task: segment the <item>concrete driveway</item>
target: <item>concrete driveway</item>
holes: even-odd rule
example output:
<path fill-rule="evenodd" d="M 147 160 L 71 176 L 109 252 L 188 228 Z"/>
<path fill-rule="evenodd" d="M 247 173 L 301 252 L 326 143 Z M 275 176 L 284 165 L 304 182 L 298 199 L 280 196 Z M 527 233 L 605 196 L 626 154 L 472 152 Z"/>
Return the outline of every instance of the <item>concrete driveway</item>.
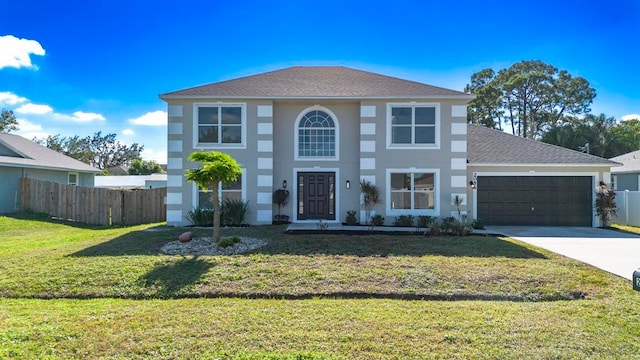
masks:
<path fill-rule="evenodd" d="M 583 262 L 631 280 L 633 272 L 640 267 L 640 236 L 628 234 L 616 231 L 597 228 L 577 227 L 546 227 L 524 226 L 486 226 L 489 232 L 501 234 L 557 253 Z"/>

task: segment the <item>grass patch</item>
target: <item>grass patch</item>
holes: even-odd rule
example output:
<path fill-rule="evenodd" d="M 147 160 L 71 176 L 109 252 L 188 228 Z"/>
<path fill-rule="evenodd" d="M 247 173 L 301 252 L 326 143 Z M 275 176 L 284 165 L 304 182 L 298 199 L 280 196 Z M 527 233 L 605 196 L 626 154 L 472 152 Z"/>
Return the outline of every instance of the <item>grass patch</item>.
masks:
<path fill-rule="evenodd" d="M 51 220 L 45 217 L 19 215 L 0 218 L 0 331 L 0 358 L 96 358 L 313 359 L 454 358 L 632 358 L 640 352 L 640 311 L 637 306 L 640 294 L 631 290 L 630 282 L 597 269 L 511 239 L 490 237 L 433 237 L 385 235 L 363 236 L 333 235 L 285 235 L 281 226 L 222 229 L 223 237 L 241 236 L 266 239 L 270 244 L 245 255 L 184 257 L 160 255 L 158 248 L 184 231 L 159 224 L 116 228 L 95 227 Z M 193 229 L 196 236 L 210 236 L 211 229 Z M 435 301 L 406 301 L 430 298 Z"/>
<path fill-rule="evenodd" d="M 640 236 L 640 227 L 628 225 L 614 224 L 612 224 L 611 227 L 615 229 L 630 233 L 639 234 Z"/>

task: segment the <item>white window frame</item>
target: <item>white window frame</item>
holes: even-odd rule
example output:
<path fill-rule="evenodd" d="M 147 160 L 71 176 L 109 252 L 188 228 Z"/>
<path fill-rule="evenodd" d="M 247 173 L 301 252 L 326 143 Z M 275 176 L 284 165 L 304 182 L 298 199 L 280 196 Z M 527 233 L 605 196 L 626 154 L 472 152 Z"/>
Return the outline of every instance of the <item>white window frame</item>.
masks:
<path fill-rule="evenodd" d="M 207 103 L 193 103 L 193 149 L 246 149 L 247 139 L 247 108 L 246 103 L 230 102 L 211 102 Z M 241 143 L 199 143 L 199 134 L 198 109 L 202 107 L 241 107 Z"/>
<path fill-rule="evenodd" d="M 73 185 L 78 186 L 80 178 L 79 177 L 79 173 L 77 172 L 69 172 L 67 176 L 67 184 L 69 185 Z M 71 182 L 70 177 L 71 175 L 75 175 L 76 179 L 76 181 L 75 182 Z"/>
<path fill-rule="evenodd" d="M 611 175 L 611 186 L 612 190 L 617 190 L 618 182 L 617 175 Z M 639 177 L 639 186 L 640 184 L 640 175 Z"/>
<path fill-rule="evenodd" d="M 246 201 L 247 178 L 246 180 L 247 173 L 246 168 L 242 168 L 241 180 L 240 185 L 241 183 L 241 200 Z M 199 193 L 204 192 L 208 193 L 211 191 L 202 191 L 194 182 L 193 187 L 193 208 L 199 208 Z M 222 182 L 219 182 L 218 185 L 219 197 L 222 198 Z"/>
<path fill-rule="evenodd" d="M 386 215 L 390 216 L 409 215 L 418 216 L 416 215 L 440 216 L 440 169 L 412 168 L 391 168 L 386 170 Z M 414 182 L 414 173 L 429 173 L 434 174 L 434 209 L 393 209 L 391 202 L 391 173 L 412 173 L 412 182 Z M 413 202 L 413 195 L 412 198 L 412 204 Z"/>
<path fill-rule="evenodd" d="M 386 138 L 386 143 L 387 149 L 440 149 L 441 118 L 440 103 L 425 103 L 409 102 L 407 103 L 387 103 Z M 396 107 L 408 107 L 412 108 L 412 140 L 415 135 L 415 108 L 426 107 L 435 108 L 435 135 L 433 144 L 394 144 L 392 136 L 392 109 Z"/>
<path fill-rule="evenodd" d="M 330 110 L 324 107 L 317 105 L 309 107 L 299 113 L 296 119 L 294 130 L 294 160 L 299 161 L 339 161 L 339 156 L 340 140 L 339 121 L 336 115 Z M 335 137 L 335 156 L 329 157 L 313 157 L 299 156 L 299 137 L 300 123 L 303 117 L 308 113 L 315 110 L 322 111 L 328 114 L 332 119 L 334 123 Z"/>

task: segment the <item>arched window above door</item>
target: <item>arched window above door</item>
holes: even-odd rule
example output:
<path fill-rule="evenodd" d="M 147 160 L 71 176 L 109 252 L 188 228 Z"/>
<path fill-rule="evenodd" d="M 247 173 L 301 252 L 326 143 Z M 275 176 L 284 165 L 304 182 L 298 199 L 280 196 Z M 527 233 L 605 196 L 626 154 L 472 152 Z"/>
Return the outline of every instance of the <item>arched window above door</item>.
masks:
<path fill-rule="evenodd" d="M 315 107 L 304 110 L 298 118 L 296 129 L 296 160 L 338 160 L 338 130 L 337 121 L 332 113 L 327 109 L 319 107 Z"/>

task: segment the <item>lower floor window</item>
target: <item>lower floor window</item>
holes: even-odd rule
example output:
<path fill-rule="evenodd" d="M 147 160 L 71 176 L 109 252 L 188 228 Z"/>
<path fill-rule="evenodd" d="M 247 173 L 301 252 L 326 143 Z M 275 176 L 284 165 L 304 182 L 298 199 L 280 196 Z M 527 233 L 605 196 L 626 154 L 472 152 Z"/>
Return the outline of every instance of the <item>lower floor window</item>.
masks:
<path fill-rule="evenodd" d="M 389 172 L 390 194 L 390 210 L 434 210 L 436 207 L 435 182 L 436 174 L 428 172 L 394 172 Z"/>
<path fill-rule="evenodd" d="M 233 200 L 242 201 L 242 175 L 239 175 L 236 181 L 230 182 L 223 182 L 219 184 L 219 190 L 220 202 L 223 203 L 228 200 Z M 213 202 L 211 196 L 212 195 L 211 188 L 206 190 L 199 189 L 198 196 L 198 207 L 202 209 L 213 209 L 214 207 Z"/>

